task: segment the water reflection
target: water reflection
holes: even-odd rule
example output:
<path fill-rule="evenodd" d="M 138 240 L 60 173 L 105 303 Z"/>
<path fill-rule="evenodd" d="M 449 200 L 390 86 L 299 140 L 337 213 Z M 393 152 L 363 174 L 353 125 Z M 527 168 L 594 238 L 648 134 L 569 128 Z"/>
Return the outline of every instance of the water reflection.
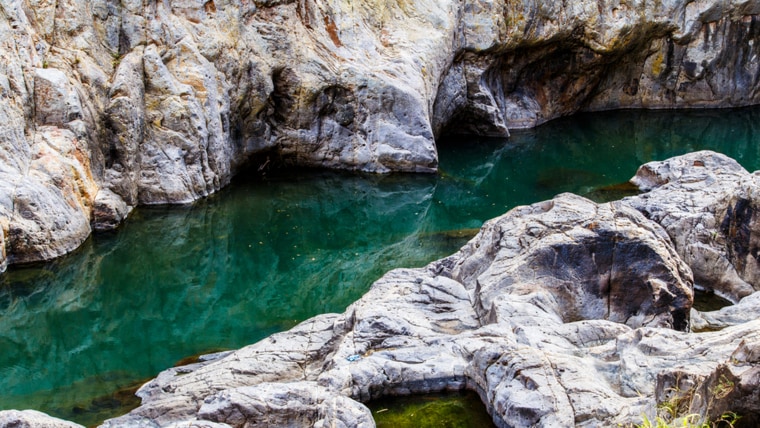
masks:
<path fill-rule="evenodd" d="M 643 162 L 706 148 L 729 154 L 750 170 L 758 169 L 760 109 L 677 112 L 630 111 L 581 115 L 555 121 L 536 129 L 516 133 L 508 140 L 461 137 L 449 139 L 440 143 L 441 172 L 438 176 L 416 175 L 363 176 L 321 172 L 269 176 L 268 180 L 242 179 L 216 195 L 188 206 L 140 208 L 118 232 L 93 237 L 74 254 L 46 265 L 11 270 L 0 278 L 0 387 L 0 408 L 34 408 L 90 425 L 122 410 L 111 397 L 113 392 L 152 376 L 186 356 L 213 350 L 239 347 L 319 313 L 340 311 L 363 293 L 382 273 L 396 267 L 418 266 L 456 251 L 486 219 L 500 215 L 516 205 L 536 202 L 568 190 L 601 200 L 613 198 L 630 189 L 620 188 Z"/>
<path fill-rule="evenodd" d="M 286 328 L 317 313 L 339 311 L 362 294 L 374 280 L 401 260 L 408 264 L 422 265 L 429 260 L 430 242 L 421 240 L 436 184 L 434 176 L 352 177 L 338 174 L 318 173 L 281 181 L 240 183 L 216 196 L 187 207 L 161 207 L 140 209 L 116 234 L 95 236 L 75 254 L 45 266 L 13 270 L 3 277 L 0 292 L 0 347 L 0 375 L 3 381 L 2 407 L 35 407 L 78 420 L 75 408 L 87 408 L 91 399 L 138 379 L 151 376 L 183 357 L 207 350 L 237 347 Z"/>

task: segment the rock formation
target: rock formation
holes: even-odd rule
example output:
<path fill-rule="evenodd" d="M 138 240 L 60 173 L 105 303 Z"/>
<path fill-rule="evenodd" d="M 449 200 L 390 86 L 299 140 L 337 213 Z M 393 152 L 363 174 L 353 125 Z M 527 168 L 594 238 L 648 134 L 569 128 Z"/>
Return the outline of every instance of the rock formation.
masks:
<path fill-rule="evenodd" d="M 27 428 L 83 428 L 81 425 L 51 417 L 43 413 L 32 410 L 27 410 L 21 411 L 12 410 L 0 412 L 0 427 Z"/>
<path fill-rule="evenodd" d="M 654 419 L 658 404 L 669 403 L 677 417 L 695 413 L 714 420 L 728 411 L 738 412 L 749 426 L 760 422 L 760 407 L 757 403 L 760 335 L 760 293 L 749 294 L 732 307 L 706 314 L 692 309 L 692 268 L 704 262 L 667 232 L 696 233 L 689 241 L 696 245 L 702 234 L 723 234 L 714 248 L 740 273 L 748 260 L 730 255 L 738 235 L 711 217 L 726 218 L 751 238 L 758 225 L 752 216 L 736 217 L 735 201 L 745 198 L 749 207 L 758 200 L 744 185 L 756 175 L 739 170 L 731 159 L 711 152 L 701 152 L 643 166 L 634 181 L 651 191 L 622 201 L 598 204 L 568 193 L 547 201 L 517 208 L 485 224 L 477 236 L 455 254 L 418 269 L 397 269 L 378 280 L 367 294 L 341 314 L 324 314 L 241 350 L 206 357 L 201 363 L 169 369 L 137 391 L 143 405 L 127 415 L 105 422 L 104 427 L 131 426 L 271 426 L 293 421 L 316 426 L 373 426 L 370 413 L 361 403 L 382 396 L 465 389 L 478 391 L 497 426 L 629 426 L 646 415 Z M 688 223 L 695 215 L 700 221 L 687 230 L 676 227 L 679 222 L 654 214 L 673 206 L 672 217 Z M 721 331 L 690 332 L 690 317 L 696 329 Z M 749 286 L 757 286 L 753 277 L 744 275 Z M 669 185 L 668 198 L 660 191 Z"/>
<path fill-rule="evenodd" d="M 734 302 L 760 289 L 760 269 L 758 256 L 760 249 L 756 228 L 760 186 L 760 174 L 750 174 L 734 160 L 706 150 L 674 158 L 661 162 L 652 162 L 640 167 L 632 182 L 648 192 L 640 196 L 626 198 L 626 202 L 641 211 L 649 218 L 661 224 L 667 231 L 683 260 L 692 268 L 696 285 L 714 292 Z"/>
<path fill-rule="evenodd" d="M 0 234 L 0 265 L 48 259 L 75 249 L 93 229 L 115 228 L 137 204 L 188 202 L 218 190 L 241 168 L 278 163 L 371 171 L 435 171 L 437 164 L 435 137 L 452 131 L 507 136 L 509 128 L 529 127 L 575 111 L 631 107 L 661 108 L 747 105 L 758 102 L 759 3 L 755 1 L 569 2 L 494 0 L 418 0 L 413 2 L 285 0 L 225 1 L 176 0 L 171 2 L 5 0 L 0 6 Z"/>

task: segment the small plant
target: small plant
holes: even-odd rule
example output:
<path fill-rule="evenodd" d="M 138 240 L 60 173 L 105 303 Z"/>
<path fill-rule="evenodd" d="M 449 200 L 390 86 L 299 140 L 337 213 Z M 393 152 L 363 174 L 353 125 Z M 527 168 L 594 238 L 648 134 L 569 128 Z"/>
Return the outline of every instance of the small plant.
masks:
<path fill-rule="evenodd" d="M 724 398 L 733 391 L 735 386 L 734 382 L 729 379 L 724 375 L 721 375 L 717 385 L 715 387 L 712 392 L 713 392 L 714 398 L 718 399 L 722 399 Z"/>
<path fill-rule="evenodd" d="M 741 417 L 733 412 L 726 412 L 718 419 L 714 421 L 706 420 L 702 422 L 702 416 L 697 414 L 690 414 L 674 420 L 669 421 L 662 417 L 658 416 L 651 420 L 645 415 L 642 415 L 643 422 L 633 426 L 636 428 L 721 428 L 734 428 L 735 424 Z"/>
<path fill-rule="evenodd" d="M 700 401 L 700 395 L 697 391 L 698 388 L 689 388 L 685 390 L 677 387 L 670 389 L 671 397 L 657 406 L 657 414 L 653 419 L 649 419 L 646 415 L 642 415 L 642 424 L 632 425 L 636 428 L 674 428 L 678 427 L 689 428 L 734 428 L 735 424 L 741 417 L 732 411 L 725 412 L 717 419 L 712 421 L 697 413 L 688 413 L 693 407 L 696 401 Z M 735 388 L 735 383 L 724 375 L 721 375 L 710 392 L 705 412 L 709 413 L 716 401 L 726 398 Z M 676 385 L 681 384 L 677 380 Z"/>
<path fill-rule="evenodd" d="M 118 52 L 111 52 L 112 61 L 112 65 L 114 69 L 118 68 L 119 64 L 120 64 L 122 57 Z"/>
<path fill-rule="evenodd" d="M 735 423 L 742 417 L 734 412 L 729 411 L 722 414 L 720 419 L 713 423 L 713 426 L 719 427 L 723 426 L 731 428 L 734 428 Z"/>
<path fill-rule="evenodd" d="M 708 422 L 699 423 L 700 416 L 696 414 L 692 414 L 681 418 L 681 424 L 678 424 L 674 421 L 668 421 L 658 415 L 652 422 L 644 415 L 642 415 L 643 421 L 641 425 L 636 425 L 637 428 L 673 428 L 677 427 L 692 428 L 711 428 Z"/>

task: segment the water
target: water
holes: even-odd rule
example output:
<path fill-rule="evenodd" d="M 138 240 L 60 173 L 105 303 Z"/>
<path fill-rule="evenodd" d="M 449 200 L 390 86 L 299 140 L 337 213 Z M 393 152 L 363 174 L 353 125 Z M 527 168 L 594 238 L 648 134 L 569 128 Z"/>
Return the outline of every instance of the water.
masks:
<path fill-rule="evenodd" d="M 496 428 L 493 423 L 477 393 L 469 392 L 417 395 L 386 398 L 367 403 L 372 413 L 378 428 Z"/>
<path fill-rule="evenodd" d="M 319 313 L 340 311 L 362 295 L 377 278 L 392 268 L 420 266 L 457 250 L 484 221 L 519 205 L 543 200 L 568 190 L 602 201 L 629 193 L 622 185 L 643 162 L 707 148 L 731 155 L 750 170 L 760 169 L 760 108 L 735 110 L 678 112 L 629 111 L 581 115 L 551 122 L 534 130 L 515 133 L 509 140 L 459 137 L 440 142 L 441 174 L 370 176 L 311 171 L 269 175 L 266 179 L 242 178 L 221 193 L 188 206 L 139 208 L 117 232 L 93 236 L 76 253 L 48 264 L 10 270 L 0 278 L 0 409 L 33 408 L 91 426 L 136 404 L 128 399 L 134 386 L 188 356 L 246 345 Z"/>

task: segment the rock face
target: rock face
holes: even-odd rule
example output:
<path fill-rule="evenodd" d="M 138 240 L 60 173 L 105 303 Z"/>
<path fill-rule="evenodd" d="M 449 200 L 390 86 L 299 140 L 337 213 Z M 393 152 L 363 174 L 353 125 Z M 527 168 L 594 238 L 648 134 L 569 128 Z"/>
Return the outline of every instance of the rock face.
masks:
<path fill-rule="evenodd" d="M 563 323 L 593 319 L 604 319 L 625 324 L 634 328 L 645 325 L 667 327 L 685 331 L 688 327 L 688 309 L 693 301 L 691 272 L 674 251 L 662 229 L 628 206 L 617 202 L 599 205 L 577 196 L 565 194 L 553 200 L 514 210 L 504 217 L 486 224 L 477 239 L 468 244 L 456 255 L 442 262 L 442 266 L 453 263 L 449 276 L 476 292 L 475 299 L 478 318 L 493 323 L 523 315 L 516 302 L 532 304 L 542 313 L 539 318 L 549 317 Z"/>
<path fill-rule="evenodd" d="M 760 38 L 757 22 L 760 5 L 757 1 L 579 2 L 564 3 L 503 0 L 421 0 L 399 3 L 375 1 L 208 1 L 139 2 L 7 0 L 0 18 L 0 222 L 6 254 L 0 265 L 53 258 L 74 248 L 93 230 L 117 226 L 137 204 L 186 203 L 220 189 L 239 169 L 270 162 L 370 171 L 434 171 L 438 165 L 434 138 L 449 131 L 507 136 L 509 128 L 529 127 L 576 111 L 631 107 L 661 108 L 747 105 L 757 103 Z"/>
<path fill-rule="evenodd" d="M 625 202 L 641 211 L 649 218 L 659 223 L 666 229 L 682 259 L 692 268 L 696 285 L 715 292 L 734 302 L 760 289 L 759 243 L 758 232 L 760 225 L 757 213 L 760 208 L 760 174 L 750 174 L 734 160 L 713 152 L 701 151 L 659 162 L 651 162 L 640 167 L 632 182 L 648 193 L 639 196 L 626 198 Z"/>

